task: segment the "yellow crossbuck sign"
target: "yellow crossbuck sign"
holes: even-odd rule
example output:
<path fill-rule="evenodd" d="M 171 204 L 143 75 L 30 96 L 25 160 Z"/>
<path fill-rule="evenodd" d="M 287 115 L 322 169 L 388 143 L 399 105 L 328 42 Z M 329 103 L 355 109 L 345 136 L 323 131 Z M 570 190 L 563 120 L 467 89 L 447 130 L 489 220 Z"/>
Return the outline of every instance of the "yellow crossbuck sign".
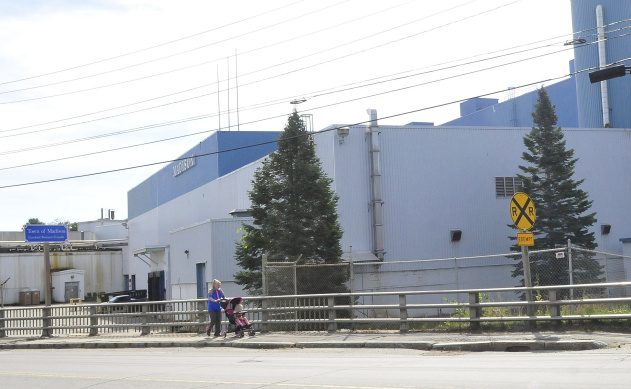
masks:
<path fill-rule="evenodd" d="M 530 230 L 533 226 L 536 220 L 536 211 L 535 206 L 530 197 L 526 194 L 522 192 L 517 192 L 512 197 L 509 208 L 511 218 L 516 227 L 521 230 Z"/>

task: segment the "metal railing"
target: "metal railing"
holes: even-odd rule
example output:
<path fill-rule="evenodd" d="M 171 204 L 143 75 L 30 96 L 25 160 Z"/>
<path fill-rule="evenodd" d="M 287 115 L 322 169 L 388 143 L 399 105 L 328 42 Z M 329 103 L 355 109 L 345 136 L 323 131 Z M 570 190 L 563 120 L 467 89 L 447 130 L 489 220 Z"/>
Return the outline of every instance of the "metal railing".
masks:
<path fill-rule="evenodd" d="M 631 288 L 631 282 L 606 283 L 502 288 L 372 292 L 306 295 L 260 296 L 246 298 L 247 316 L 258 330 L 313 330 L 336 331 L 340 328 L 359 325 L 376 326 L 383 324 L 394 325 L 400 332 L 408 332 L 413 323 L 465 323 L 474 331 L 484 322 L 529 322 L 544 321 L 560 323 L 566 320 L 631 320 L 631 297 L 589 297 L 603 294 L 586 292 L 606 289 Z M 0 309 L 0 337 L 45 335 L 95 335 L 112 333 L 145 335 L 160 333 L 185 332 L 202 333 L 208 324 L 207 303 L 205 299 L 107 304 L 54 305 L 49 307 L 9 307 Z M 580 313 L 577 308 L 592 305 L 611 308 L 610 313 Z M 524 302 L 520 296 L 529 289 L 535 295 L 545 295 L 545 299 Z M 443 303 L 422 302 L 423 296 L 443 297 Z M 508 294 L 514 296 L 511 300 L 494 301 L 484 296 L 504 296 Z M 570 296 L 569 290 L 582 290 L 580 299 L 559 296 Z M 355 310 L 372 311 L 375 315 L 358 317 Z M 358 303 L 368 296 L 381 303 Z M 377 312 L 396 312 L 391 315 L 381 315 Z M 462 301 L 460 295 L 468 295 L 468 300 Z"/>

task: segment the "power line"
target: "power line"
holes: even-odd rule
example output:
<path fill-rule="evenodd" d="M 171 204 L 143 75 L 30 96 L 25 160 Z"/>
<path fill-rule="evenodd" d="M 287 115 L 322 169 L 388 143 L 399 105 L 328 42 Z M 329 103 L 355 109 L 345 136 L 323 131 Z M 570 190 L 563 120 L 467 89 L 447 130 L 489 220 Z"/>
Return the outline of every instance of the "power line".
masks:
<path fill-rule="evenodd" d="M 184 157 L 119 168 L 106 170 L 95 172 L 49 179 L 0 186 L 0 189 L 19 187 L 69 180 L 119 172 L 181 161 L 193 157 L 197 158 L 224 153 L 253 148 L 307 136 L 314 136 L 319 134 L 337 130 L 343 127 L 360 125 L 369 123 L 370 120 L 358 122 L 345 126 L 329 128 L 318 132 L 302 134 L 286 138 L 273 141 L 261 142 L 254 144 L 227 149 Z M 378 118 L 378 120 L 384 120 L 432 109 L 443 107 L 449 105 L 466 101 L 471 99 L 484 97 L 504 92 L 509 89 L 502 89 L 474 96 L 465 98 L 403 112 Z M 510 89 L 519 89 L 565 78 L 570 75 L 565 75 L 541 80 L 513 87 Z M 577 74 L 577 71 L 572 74 Z"/>
<path fill-rule="evenodd" d="M 136 132 L 154 128 L 161 127 L 209 118 L 216 115 L 209 114 L 180 119 L 165 123 L 157 123 L 144 126 L 81 138 L 25 148 L 20 149 L 8 150 L 0 153 L 2 155 L 13 154 L 76 143 Z M 523 62 L 549 55 L 552 53 L 548 53 L 521 59 L 502 64 L 495 65 L 438 79 L 405 86 L 355 98 L 319 106 L 309 109 L 312 111 L 368 98 L 401 91 L 431 84 L 494 69 L 505 66 Z M 275 117 L 243 123 L 250 124 L 277 118 Z M 572 49 L 570 48 L 565 48 L 554 52 L 557 53 Z M 0 170 L 7 170 L 7 167 Z"/>
<path fill-rule="evenodd" d="M 108 87 L 116 86 L 136 81 L 142 80 L 192 68 L 216 62 L 224 57 L 217 59 L 166 71 L 145 76 L 94 87 L 62 93 L 19 100 L 0 102 L 0 104 L 10 104 L 44 99 L 91 91 Z M 350 44 L 358 42 L 356 41 L 367 39 L 375 35 L 374 33 L 373 35 L 330 48 L 288 61 L 270 66 L 242 75 L 243 76 L 249 75 L 273 68 L 282 65 L 312 56 Z M 314 65 L 298 69 L 253 82 L 255 83 L 269 79 L 278 77 L 324 64 L 328 63 L 354 55 L 362 53 L 369 50 L 384 46 L 385 45 L 380 45 L 374 47 L 330 60 L 318 63 Z M 293 37 L 288 39 L 263 46 L 243 52 L 242 55 L 280 44 L 306 36 L 315 34 L 337 26 L 332 26 L 302 35 L 298 37 Z M 87 114 L 59 120 L 7 130 L 0 131 L 0 132 L 16 130 L 35 126 L 47 124 L 79 117 L 86 116 L 91 114 L 103 112 L 111 109 L 108 109 Z M 10 91 L 0 92 L 1 94 L 43 87 L 77 80 L 82 78 L 78 78 L 50 84 Z M 404 5 L 400 4 L 372 14 L 349 21 L 349 23 L 379 13 Z M 112 109 L 116 109 L 153 100 L 155 99 L 150 99 L 135 103 L 134 103 L 113 108 Z M 609 26 L 628 21 L 631 19 L 626 19 L 610 23 L 604 26 Z M 596 28 L 591 28 L 569 34 L 570 35 L 574 35 L 591 30 Z M 190 90 L 184 90 L 186 91 L 177 92 L 159 97 L 160 98 L 169 96 L 185 92 Z M 381 33 L 410 24 L 411 22 L 380 32 Z M 445 11 L 465 5 L 478 0 L 473 0 L 471 1 L 451 8 Z M 197 89 L 215 84 L 211 83 L 192 89 Z M 541 42 L 555 38 L 550 38 L 548 39 L 531 43 L 532 44 Z M 499 8 L 513 4 L 515 2 L 498 7 Z M 393 43 L 400 40 L 398 40 L 385 43 L 388 44 Z M 408 36 L 401 39 L 407 39 L 412 36 Z M 422 18 L 412 22 L 416 22 L 425 18 Z M 562 37 L 568 35 L 568 34 L 557 36 Z M 622 29 L 630 28 L 628 26 Z M 252 84 L 253 83 L 249 83 L 244 86 Z M 517 0 L 514 2 L 521 1 L 522 0 Z M 614 31 L 607 31 L 610 33 Z M 207 95 L 203 95 L 199 97 L 206 96 Z M 415 36 L 420 34 L 414 34 Z M 443 11 L 437 13 L 442 13 Z"/>
<path fill-rule="evenodd" d="M 207 30 L 185 36 L 172 40 L 129 52 L 106 58 L 58 70 L 14 80 L 1 82 L 0 85 L 4 85 L 24 81 L 60 73 L 85 67 L 113 60 L 132 55 L 167 45 L 191 38 L 219 30 L 231 26 L 251 20 L 280 10 L 288 8 L 304 1 L 305 0 L 298 0 L 298 1 L 269 10 L 263 12 L 258 14 L 235 21 Z"/>
<path fill-rule="evenodd" d="M 0 94 L 29 90 L 71 82 L 91 78 L 124 70 L 171 58 L 222 43 L 249 35 L 287 23 L 292 22 L 296 20 L 340 5 L 351 0 L 341 0 L 343 1 L 324 7 L 290 18 L 277 22 L 243 33 L 226 38 L 207 44 L 201 46 L 145 61 L 101 72 L 75 78 L 32 87 L 23 88 L 10 91 L 2 92 Z M 165 72 L 154 75 L 147 76 L 132 80 L 122 81 L 90 88 L 83 89 L 39 97 L 17 100 L 6 102 L 0 102 L 0 104 L 8 104 L 31 101 L 74 94 L 119 85 L 160 75 L 171 73 L 172 72 Z M 218 60 L 213 60 L 212 63 Z"/>
<path fill-rule="evenodd" d="M 353 83 L 347 84 L 352 86 L 342 89 L 334 89 L 330 88 L 323 91 L 315 92 L 309 97 L 312 98 L 351 90 L 404 79 L 417 76 L 431 73 L 456 67 L 468 65 L 511 55 L 518 54 L 536 49 L 553 46 L 552 44 L 504 54 L 469 62 L 437 69 L 417 73 L 369 83 L 353 87 Z M 36 146 L 26 149 L 22 149 L 10 150 L 0 154 L 10 154 L 18 152 L 34 150 L 43 147 L 49 147 L 104 137 L 132 132 L 168 125 L 181 123 L 192 120 L 197 120 L 214 116 L 218 114 L 212 114 L 176 120 L 164 123 L 157 123 L 146 126 L 138 127 L 113 133 L 74 140 L 61 142 L 51 145 Z M 7 137 L 17 136 L 71 126 L 104 119 L 108 117 L 89 120 L 84 122 L 64 125 L 47 129 L 43 129 L 10 135 L 1 136 L 0 138 Z M 518 61 L 499 65 L 491 68 L 509 65 L 518 62 L 534 59 L 568 50 L 574 49 L 570 47 L 561 50 L 523 59 Z M 135 112 L 161 107 L 217 93 L 217 91 L 199 96 L 191 97 L 191 98 L 134 111 Z M 252 108 L 259 108 L 272 105 L 276 105 L 279 102 L 287 101 L 288 97 L 286 98 L 274 100 L 253 105 Z M 598 42 L 591 42 L 581 46 L 585 47 Z M 613 37 L 609 37 L 609 39 L 619 38 L 624 35 Z M 249 107 L 243 108 L 243 110 L 252 109 Z M 109 117 L 119 116 L 124 114 L 113 115 Z M 415 85 L 425 85 L 425 83 Z M 459 60 L 449 62 L 458 62 Z M 464 73 L 465 76 L 470 73 Z"/>
<path fill-rule="evenodd" d="M 65 145 L 120 135 L 166 126 L 204 119 L 215 116 L 211 114 L 200 115 L 187 118 L 179 119 L 163 123 L 156 123 L 138 127 L 80 138 L 34 146 L 18 149 L 7 150 L 0 152 L 0 155 L 6 155 L 13 154 Z M 507 64 L 497 65 L 469 72 L 459 74 L 431 81 L 425 82 L 377 93 L 361 97 L 364 98 L 373 97 L 389 93 L 396 92 L 445 80 L 459 77 L 497 68 Z M 512 64 L 522 62 L 550 54 L 543 54 L 536 56 L 507 63 Z M 356 99 L 351 99 L 340 103 L 340 102 L 318 107 L 319 109 L 352 101 Z M 567 47 L 556 52 L 567 51 Z M 310 110 L 315 110 L 315 107 Z"/>
<path fill-rule="evenodd" d="M 396 4 L 362 16 L 348 20 L 342 23 L 335 23 L 326 27 L 300 35 L 294 35 L 287 39 L 285 39 L 244 51 L 239 54 L 241 56 L 247 55 L 265 49 L 303 38 L 333 29 L 377 15 L 379 15 L 411 3 L 414 1 L 407 1 L 409 2 Z M 143 80 L 150 78 L 161 76 L 214 63 L 224 59 L 224 57 L 219 57 L 214 59 L 165 71 L 144 76 L 104 85 L 95 88 L 103 88 Z M 30 90 L 67 83 L 100 75 L 101 73 L 96 74 L 34 86 L 18 89 L 4 91 L 0 91 L 0 95 L 5 94 Z M 292 21 L 297 19 L 295 18 L 289 20 Z"/>
<path fill-rule="evenodd" d="M 70 117 L 13 128 L 12 129 L 0 130 L 0 133 L 5 132 L 10 132 L 33 127 L 55 123 L 87 116 L 136 105 L 179 94 L 202 88 L 216 84 L 217 83 L 208 83 L 200 86 L 153 98 L 139 101 L 127 104 L 87 113 Z M 339 23 L 314 31 L 302 35 L 292 36 L 291 38 L 279 41 L 238 53 L 241 56 L 257 51 L 294 40 L 299 39 L 331 29 L 335 28 L 383 13 L 402 6 L 412 3 L 414 1 L 410 1 L 385 8 L 378 11 L 348 20 L 341 24 Z M 177 71 L 189 68 L 216 62 L 219 59 L 208 61 L 182 68 L 173 70 Z M 162 107 L 164 105 L 159 105 L 154 108 Z M 139 111 L 130 112 L 130 113 L 141 112 Z M 83 124 L 84 122 L 78 123 Z"/>
<path fill-rule="evenodd" d="M 336 61 L 405 40 L 445 27 L 512 5 L 523 0 L 515 0 L 511 2 L 441 25 L 374 46 L 321 62 L 282 73 L 266 79 L 270 79 L 285 76 L 300 71 Z M 242 77 L 258 73 L 320 54 L 353 44 L 413 23 L 421 21 L 433 16 L 453 10 L 469 3 L 464 3 L 406 23 L 402 24 L 341 44 L 296 58 L 262 68 L 246 73 L 239 75 Z M 0 102 L 0 105 L 12 104 L 39 100 L 64 96 L 85 92 L 123 84 L 129 81 L 121 81 L 114 83 L 77 90 L 37 97 Z M 242 85 L 243 86 L 250 85 L 250 83 Z M 221 60 L 226 59 L 223 56 Z"/>

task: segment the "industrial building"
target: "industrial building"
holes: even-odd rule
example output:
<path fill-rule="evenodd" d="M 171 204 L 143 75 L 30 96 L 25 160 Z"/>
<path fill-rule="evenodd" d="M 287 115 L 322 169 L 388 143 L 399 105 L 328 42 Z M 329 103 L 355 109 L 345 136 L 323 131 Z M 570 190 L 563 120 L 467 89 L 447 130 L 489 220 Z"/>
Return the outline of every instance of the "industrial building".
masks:
<path fill-rule="evenodd" d="M 445 258 L 507 252 L 511 244 L 508 238 L 514 232 L 509 228 L 508 201 L 516 189 L 515 180 L 524 147 L 522 141 L 529 128 L 381 126 L 375 120 L 371 127 L 361 126 L 342 128 L 336 125 L 314 134 L 318 155 L 339 199 L 338 211 L 343 232 L 342 244 L 345 256 L 360 260 L 376 259 L 382 256 L 385 261 L 430 258 Z M 136 273 L 163 272 L 165 297 L 182 298 L 203 294 L 206 283 L 213 278 L 221 278 L 228 293 L 240 293 L 240 288 L 231 282 L 237 269 L 233 256 L 240 225 L 249 219 L 242 217 L 249 206 L 247 194 L 255 170 L 262 163 L 259 159 L 202 185 L 129 220 L 130 250 L 135 256 Z M 596 240 L 600 249 L 610 252 L 623 253 L 623 244 L 620 240 L 631 236 L 631 214 L 625 204 L 631 189 L 631 129 L 565 129 L 567 145 L 574 149 L 579 160 L 575 177 L 585 179 L 583 187 L 589 194 L 598 217 Z M 374 183 L 374 160 L 378 160 L 380 183 Z M 601 234 L 601 223 L 611 226 L 608 234 Z M 375 222 L 375 212 L 381 213 L 381 221 Z M 454 240 L 453 231 L 458 231 L 459 238 Z M 373 198 L 373 193 L 381 193 L 380 198 Z"/>
<path fill-rule="evenodd" d="M 135 288 L 124 275 L 123 270 L 129 257 L 127 250 L 127 237 L 126 220 L 101 219 L 78 223 L 78 231 L 68 231 L 68 241 L 51 244 L 50 259 L 53 283 L 53 302 L 60 303 L 67 302 L 73 298 L 94 300 L 101 294 Z M 0 231 L 0 284 L 0 304 L 11 304 L 36 305 L 45 300 L 45 270 L 42 244 L 25 242 L 24 231 Z"/>
<path fill-rule="evenodd" d="M 614 0 L 571 0 L 574 37 L 566 43 L 574 46 L 574 59 L 570 63 L 570 78 L 546 86 L 550 99 L 555 106 L 558 119 L 558 125 L 563 128 L 631 128 L 631 111 L 627 108 L 631 97 L 631 77 L 624 77 L 591 85 L 586 69 L 602 68 L 614 64 L 623 64 L 631 59 L 631 45 L 628 34 L 628 21 L 631 16 L 631 2 Z M 460 118 L 446 122 L 442 126 L 485 126 L 508 127 L 532 127 L 531 113 L 536 99 L 536 92 L 531 92 L 500 103 L 498 99 L 478 98 L 462 103 L 460 107 Z"/>
<path fill-rule="evenodd" d="M 524 148 L 522 140 L 532 125 L 531 114 L 537 94 L 532 92 L 501 103 L 494 99 L 474 99 L 461 104 L 461 118 L 438 126 L 420 121 L 401 126 L 379 126 L 376 110 L 369 110 L 370 126 L 333 125 L 314 134 L 318 155 L 339 199 L 338 211 L 343 232 L 342 245 L 346 259 L 395 261 L 428 258 L 447 258 L 508 252 L 513 231 L 509 228 L 508 201 L 519 185 L 516 177 Z M 243 293 L 232 277 L 238 269 L 233 258 L 242 223 L 250 223 L 248 193 L 254 173 L 267 154 L 274 151 L 278 132 L 225 132 L 219 131 L 128 192 L 129 257 L 124 272 L 135 277 L 138 289 L 148 288 L 153 299 L 205 296 L 206 284 L 213 278 L 221 278 L 227 295 Z M 585 180 L 582 188 L 589 193 L 599 222 L 594 227 L 599 250 L 631 256 L 631 211 L 626 205 L 631 189 L 631 110 L 626 108 L 631 100 L 631 76 L 591 85 L 586 71 L 546 87 L 554 104 L 569 147 L 574 149 L 577 159 L 576 178 Z M 584 47 L 575 45 L 575 61 L 569 65 L 577 69 L 597 68 L 631 58 L 631 41 L 627 39 L 606 39 L 608 32 L 619 28 L 615 21 L 631 19 L 631 3 L 611 0 L 571 1 L 575 41 L 600 42 Z M 509 286 L 514 283 L 506 268 L 494 272 L 476 271 L 468 273 L 468 285 Z M 631 278 L 630 264 L 619 262 L 617 272 Z M 431 280 L 423 280 L 418 286 L 434 285 Z"/>

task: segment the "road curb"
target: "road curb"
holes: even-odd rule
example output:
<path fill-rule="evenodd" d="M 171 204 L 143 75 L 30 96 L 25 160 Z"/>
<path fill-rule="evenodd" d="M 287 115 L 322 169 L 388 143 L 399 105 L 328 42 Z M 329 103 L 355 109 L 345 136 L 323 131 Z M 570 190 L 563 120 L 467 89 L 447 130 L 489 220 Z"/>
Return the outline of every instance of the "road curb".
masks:
<path fill-rule="evenodd" d="M 104 349 L 123 348 L 210 348 L 223 347 L 253 349 L 285 349 L 289 348 L 312 349 L 340 349 L 344 348 L 353 349 L 363 348 L 384 349 L 404 349 L 448 351 L 484 352 L 489 351 L 497 352 L 560 351 L 575 351 L 601 349 L 609 347 L 605 342 L 590 340 L 562 340 L 556 341 L 534 340 L 508 341 L 484 341 L 437 343 L 418 341 L 350 341 L 343 342 L 327 341 L 302 341 L 298 342 L 276 341 L 267 342 L 263 341 L 252 342 L 224 341 L 217 342 L 195 340 L 197 341 L 150 341 L 132 342 L 128 341 L 84 342 L 47 342 L 11 343 L 0 344 L 0 350 L 55 349 L 91 349 L 100 348 Z"/>
<path fill-rule="evenodd" d="M 487 351 L 498 352 L 504 352 L 551 351 L 571 351 L 590 350 L 606 348 L 607 344 L 603 342 L 590 340 L 552 341 L 526 340 L 522 341 L 487 341 L 467 342 L 437 343 L 433 345 L 432 349 L 438 351 L 458 351 L 481 352 Z"/>
<path fill-rule="evenodd" d="M 427 350 L 431 350 L 433 346 L 433 342 L 418 342 L 410 341 L 404 342 L 400 341 L 396 342 L 378 341 L 362 341 L 340 342 L 310 341 L 305 342 L 295 342 L 295 348 L 393 348 L 408 349 Z"/>

